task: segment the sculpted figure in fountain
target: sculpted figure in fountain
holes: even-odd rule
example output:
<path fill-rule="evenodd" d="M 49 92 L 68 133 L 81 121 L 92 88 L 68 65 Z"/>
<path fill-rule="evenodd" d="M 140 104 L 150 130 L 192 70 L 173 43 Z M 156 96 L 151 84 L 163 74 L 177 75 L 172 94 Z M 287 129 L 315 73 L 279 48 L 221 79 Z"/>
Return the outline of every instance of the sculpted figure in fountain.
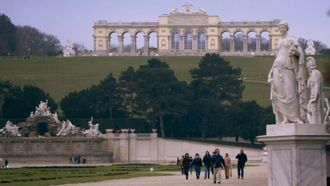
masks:
<path fill-rule="evenodd" d="M 36 107 L 36 110 L 34 115 L 33 114 L 32 112 L 30 116 L 30 117 L 33 116 L 47 116 L 51 116 L 50 109 L 48 106 L 48 100 L 45 101 L 47 102 L 40 101 L 40 103 L 38 107 Z"/>
<path fill-rule="evenodd" d="M 62 122 L 62 126 L 60 130 L 57 134 L 57 136 L 66 136 L 72 134 L 70 135 L 78 133 L 79 129 L 79 128 L 72 124 L 71 121 L 67 120 Z"/>
<path fill-rule="evenodd" d="M 1 129 L 0 130 L 0 134 L 7 134 L 11 136 L 21 136 L 20 132 L 19 131 L 19 127 L 11 122 L 9 121 L 7 121 L 5 127 Z"/>
<path fill-rule="evenodd" d="M 90 128 L 86 130 L 83 130 L 83 134 L 86 134 L 87 136 L 94 137 L 98 136 L 102 133 L 99 130 L 99 125 L 98 123 L 94 124 L 93 123 L 93 117 L 91 117 L 91 119 L 88 123 L 88 124 Z"/>

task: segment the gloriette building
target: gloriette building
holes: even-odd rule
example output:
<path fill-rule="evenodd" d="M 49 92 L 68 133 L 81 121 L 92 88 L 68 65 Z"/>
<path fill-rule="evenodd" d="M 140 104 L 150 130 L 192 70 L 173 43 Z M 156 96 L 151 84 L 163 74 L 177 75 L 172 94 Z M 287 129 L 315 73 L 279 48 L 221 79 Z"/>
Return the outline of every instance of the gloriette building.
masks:
<path fill-rule="evenodd" d="M 104 20 L 96 21 L 93 27 L 94 49 L 95 54 L 100 55 L 199 55 L 203 55 L 208 52 L 219 53 L 222 55 L 271 55 L 281 35 L 278 29 L 278 24 L 281 20 L 265 21 L 256 21 L 250 22 L 246 21 L 238 22 L 226 22 L 221 20 L 219 16 L 209 16 L 204 9 L 193 10 L 191 4 L 186 3 L 182 12 L 175 8 L 170 13 L 159 16 L 158 22 L 109 22 Z M 150 35 L 156 35 L 153 43 L 154 47 L 151 47 Z M 138 37 L 141 37 L 142 47 L 137 48 Z"/>

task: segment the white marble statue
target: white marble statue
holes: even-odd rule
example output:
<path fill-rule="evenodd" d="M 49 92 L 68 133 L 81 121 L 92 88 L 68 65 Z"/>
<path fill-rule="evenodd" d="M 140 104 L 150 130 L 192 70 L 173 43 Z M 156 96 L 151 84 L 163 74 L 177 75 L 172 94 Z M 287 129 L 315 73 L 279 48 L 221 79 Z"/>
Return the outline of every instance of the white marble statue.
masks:
<path fill-rule="evenodd" d="M 5 127 L 2 129 L 0 129 L 0 134 L 8 134 L 12 136 L 21 136 L 21 135 L 18 129 L 19 129 L 19 127 L 11 122 L 9 121 L 7 121 Z"/>
<path fill-rule="evenodd" d="M 58 118 L 58 115 L 56 111 L 53 115 L 52 113 L 52 117 L 56 123 L 61 123 Z"/>
<path fill-rule="evenodd" d="M 72 124 L 70 120 L 65 120 L 67 121 L 62 121 L 62 125 L 60 130 L 57 134 L 57 136 L 66 136 L 72 134 L 76 134 L 79 129 L 80 128 L 78 128 L 74 125 Z"/>
<path fill-rule="evenodd" d="M 197 12 L 202 14 L 206 14 L 206 11 L 204 9 L 200 8 L 199 8 Z"/>
<path fill-rule="evenodd" d="M 323 91 L 323 78 L 321 73 L 317 68 L 315 60 L 313 57 L 309 57 L 305 60 L 307 61 L 306 66 L 308 70 L 309 74 L 309 78 L 307 82 L 307 87 L 309 91 L 309 100 L 307 106 L 307 117 L 308 123 L 313 124 L 324 124 L 325 122 L 325 114 L 326 116 L 325 109 L 326 108 L 325 97 Z"/>
<path fill-rule="evenodd" d="M 306 55 L 315 55 L 316 51 L 316 49 L 315 49 L 313 40 L 309 39 L 307 42 L 307 48 L 305 50 Z"/>
<path fill-rule="evenodd" d="M 170 12 L 170 14 L 174 14 L 178 13 L 178 9 L 177 8 L 173 8 Z"/>
<path fill-rule="evenodd" d="M 182 6 L 186 8 L 184 8 L 184 13 L 192 13 L 192 4 L 191 4 L 187 2 Z"/>
<path fill-rule="evenodd" d="M 68 41 L 66 46 L 64 47 L 62 53 L 63 51 L 63 57 L 69 57 L 74 56 L 76 55 L 74 49 L 74 47 L 72 43 Z"/>
<path fill-rule="evenodd" d="M 289 27 L 287 22 L 281 21 L 279 24 L 279 29 L 282 35 L 282 39 L 279 41 L 275 60 L 271 69 L 268 76 L 268 81 L 271 85 L 271 89 L 270 96 L 277 124 L 282 123 L 304 123 L 306 116 L 306 106 L 307 102 L 306 93 L 305 72 L 304 55 L 303 51 L 299 44 L 297 39 L 288 35 L 288 31 Z"/>
<path fill-rule="evenodd" d="M 98 123 L 94 124 L 93 123 L 93 117 L 90 118 L 92 119 L 88 122 L 89 128 L 90 129 L 84 130 L 83 129 L 83 134 L 87 134 L 85 135 L 92 137 L 96 137 L 100 135 L 102 133 L 99 130 L 99 125 Z"/>
<path fill-rule="evenodd" d="M 40 101 L 40 103 L 38 107 L 36 107 L 36 111 L 35 112 L 33 116 L 33 113 L 31 113 L 30 117 L 37 116 L 51 116 L 50 108 L 48 106 L 48 100 L 45 101 L 47 102 Z"/>

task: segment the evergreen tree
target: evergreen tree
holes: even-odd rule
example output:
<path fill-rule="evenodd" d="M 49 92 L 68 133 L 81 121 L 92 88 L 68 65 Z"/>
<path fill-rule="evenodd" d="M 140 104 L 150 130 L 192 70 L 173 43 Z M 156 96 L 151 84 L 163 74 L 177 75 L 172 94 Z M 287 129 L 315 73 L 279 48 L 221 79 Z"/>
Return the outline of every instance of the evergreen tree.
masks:
<path fill-rule="evenodd" d="M 187 86 L 185 82 L 180 82 L 175 76 L 173 71 L 169 68 L 168 64 L 157 59 L 153 58 L 153 59 L 148 60 L 148 64 L 139 66 L 141 67 L 136 71 L 136 81 L 133 86 L 136 97 L 134 98 L 135 102 L 140 110 L 141 114 L 145 115 L 149 120 L 150 122 L 154 122 L 158 121 L 161 134 L 162 137 L 165 137 L 165 128 L 164 119 L 166 116 L 170 116 L 181 115 L 184 111 L 185 113 L 186 103 L 185 99 L 188 93 Z"/>
<path fill-rule="evenodd" d="M 15 36 L 16 32 L 16 28 L 15 26 L 11 21 L 9 17 L 4 14 L 1 14 L 0 12 L 0 56 L 3 55 L 14 55 L 16 50 L 16 40 Z"/>
<path fill-rule="evenodd" d="M 220 136 L 226 133 L 226 120 L 224 119 L 226 107 L 233 105 L 241 100 L 243 89 L 244 89 L 243 82 L 240 77 L 242 71 L 238 68 L 233 68 L 230 64 L 217 54 L 206 54 L 201 60 L 197 68 L 190 71 L 193 79 L 191 83 L 191 88 L 193 91 L 193 97 L 194 101 L 191 108 L 194 114 L 195 120 L 199 122 L 197 125 L 201 133 L 201 137 L 206 137 L 208 131 L 214 132 L 216 128 L 219 136 Z M 222 115 L 222 119 L 218 117 Z"/>

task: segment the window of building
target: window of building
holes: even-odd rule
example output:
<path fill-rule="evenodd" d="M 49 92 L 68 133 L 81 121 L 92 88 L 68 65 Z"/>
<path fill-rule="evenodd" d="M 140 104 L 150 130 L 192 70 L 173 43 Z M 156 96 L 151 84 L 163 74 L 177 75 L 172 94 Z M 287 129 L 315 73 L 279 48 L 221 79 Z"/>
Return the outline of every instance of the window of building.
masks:
<path fill-rule="evenodd" d="M 199 32 L 198 35 L 198 50 L 205 50 L 206 48 L 206 36 L 204 32 Z"/>
<path fill-rule="evenodd" d="M 177 49 L 178 51 L 179 47 L 179 36 L 178 32 L 173 32 L 171 35 L 171 49 Z"/>
<path fill-rule="evenodd" d="M 186 32 L 184 36 L 184 49 L 187 50 L 192 50 L 192 38 L 193 40 L 192 36 L 192 33 L 190 32 Z"/>

